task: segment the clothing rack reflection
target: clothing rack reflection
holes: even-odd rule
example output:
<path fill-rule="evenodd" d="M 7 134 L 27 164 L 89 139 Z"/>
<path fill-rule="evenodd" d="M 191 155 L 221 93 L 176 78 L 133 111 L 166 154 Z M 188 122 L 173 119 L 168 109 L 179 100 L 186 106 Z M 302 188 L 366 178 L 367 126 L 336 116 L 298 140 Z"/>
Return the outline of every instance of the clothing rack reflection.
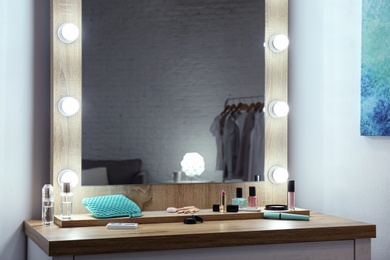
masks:
<path fill-rule="evenodd" d="M 235 104 L 237 102 L 243 102 L 248 103 L 248 101 L 253 103 L 254 102 L 260 102 L 264 103 L 264 95 L 258 95 L 256 96 L 239 97 L 235 97 L 227 98 L 225 102 L 225 107 L 226 105 Z"/>
<path fill-rule="evenodd" d="M 221 115 L 222 115 L 228 112 L 233 113 L 243 111 L 249 112 L 253 109 L 256 111 L 261 111 L 264 107 L 264 96 L 250 96 L 248 97 L 238 97 L 230 98 L 226 99 L 224 109 L 221 113 Z"/>
<path fill-rule="evenodd" d="M 216 116 L 210 130 L 216 138 L 217 146 L 217 170 L 223 170 L 223 181 L 230 181 L 240 180 L 245 181 L 257 181 L 264 180 L 264 96 L 251 96 L 247 97 L 235 97 L 226 99 L 224 109 L 220 114 Z"/>

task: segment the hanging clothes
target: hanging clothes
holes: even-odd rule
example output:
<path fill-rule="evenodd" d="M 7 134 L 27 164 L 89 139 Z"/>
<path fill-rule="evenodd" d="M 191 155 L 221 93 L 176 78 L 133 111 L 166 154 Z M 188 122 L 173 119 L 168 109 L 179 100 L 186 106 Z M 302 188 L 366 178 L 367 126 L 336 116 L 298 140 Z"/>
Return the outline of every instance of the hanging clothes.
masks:
<path fill-rule="evenodd" d="M 210 132 L 212 133 L 216 140 L 216 144 L 217 150 L 216 148 L 217 153 L 216 164 L 216 170 L 224 170 L 224 166 L 223 153 L 222 140 L 221 123 L 222 115 L 220 114 L 216 116 L 210 128 Z"/>
<path fill-rule="evenodd" d="M 233 175 L 235 171 L 238 156 L 238 152 L 240 141 L 240 137 L 239 128 L 235 121 L 234 116 L 228 116 L 225 122 L 223 132 L 223 139 L 222 137 L 223 145 L 223 159 L 225 164 L 224 173 L 224 179 L 230 180 L 233 179 Z"/>
<path fill-rule="evenodd" d="M 251 133 L 251 140 L 250 153 L 248 167 L 248 176 L 247 181 L 254 181 L 256 176 L 260 176 L 259 181 L 264 181 L 265 157 L 265 131 L 264 133 L 265 126 L 265 122 L 264 113 L 261 109 L 261 111 L 255 114 L 255 120 L 254 127 Z"/>
<path fill-rule="evenodd" d="M 244 181 L 253 181 L 255 175 L 263 176 L 264 168 L 264 160 L 260 159 L 264 154 L 264 121 L 263 104 L 259 102 L 253 102 L 249 104 L 242 102 L 243 98 L 239 98 L 240 101 L 238 105 L 233 104 L 229 105 L 225 102 L 225 108 L 221 114 L 216 116 L 210 128 L 210 130 L 216 138 L 217 150 L 217 161 L 216 170 L 224 170 L 223 181 L 227 180 L 240 179 Z"/>
<path fill-rule="evenodd" d="M 255 122 L 255 111 L 252 110 L 246 115 L 245 120 L 245 124 L 243 125 L 243 129 L 239 149 L 239 153 L 237 161 L 237 166 L 235 170 L 235 174 L 236 176 L 240 176 L 242 179 L 247 181 L 249 173 L 248 174 L 249 166 L 251 139 L 251 134 L 254 127 Z"/>

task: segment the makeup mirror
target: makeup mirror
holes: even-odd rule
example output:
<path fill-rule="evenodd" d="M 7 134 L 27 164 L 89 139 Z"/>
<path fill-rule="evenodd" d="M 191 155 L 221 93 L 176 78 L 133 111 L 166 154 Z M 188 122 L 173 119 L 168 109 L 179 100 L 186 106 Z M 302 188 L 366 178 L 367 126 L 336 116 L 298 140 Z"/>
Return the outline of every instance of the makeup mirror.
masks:
<path fill-rule="evenodd" d="M 82 102 L 82 39 L 84 35 L 82 24 L 82 0 L 52 0 L 51 5 L 51 104 L 52 109 L 51 120 L 51 179 L 53 184 L 57 185 L 55 181 L 58 174 L 63 169 L 71 169 L 81 176 L 82 138 L 82 117 L 84 109 L 87 109 Z M 282 202 L 286 199 L 283 193 L 286 184 L 274 185 L 265 178 L 264 182 L 254 183 L 249 182 L 244 184 L 236 183 L 227 184 L 221 183 L 160 185 L 121 185 L 99 186 L 79 186 L 75 188 L 75 199 L 84 197 L 117 193 L 125 194 L 141 204 L 142 209 L 150 209 L 163 208 L 168 203 L 172 206 L 179 199 L 182 203 L 190 199 L 189 195 L 203 191 L 207 191 L 216 187 L 227 186 L 227 190 L 233 189 L 238 185 L 245 188 L 249 185 L 255 185 L 260 189 L 263 195 L 261 200 L 265 202 L 271 199 L 272 202 Z M 287 102 L 287 60 L 288 54 L 287 50 L 277 53 L 273 53 L 266 44 L 265 49 L 265 83 L 264 104 L 265 108 L 273 100 L 281 100 Z M 265 112 L 265 173 L 274 165 L 278 165 L 287 168 L 287 118 L 273 119 Z M 288 0 L 265 0 L 265 43 L 272 35 L 281 34 L 288 35 Z M 82 109 L 74 115 L 65 117 L 57 111 L 58 101 L 65 96 L 75 97 L 81 105 Z M 56 32 L 59 26 L 64 23 L 72 23 L 79 27 L 80 37 L 71 43 L 64 43 L 59 40 Z M 206 200 L 201 194 L 197 206 L 202 207 L 209 206 L 214 197 L 208 194 Z M 181 197 L 157 198 L 161 194 L 171 193 L 173 191 L 179 192 Z M 82 207 L 78 208 L 75 204 L 75 212 L 83 211 Z M 223 104 L 217 104 L 220 112 L 223 108 Z M 171 166 L 171 172 L 177 170 L 177 166 Z M 223 96 L 222 103 L 231 96 Z M 164 150 L 159 155 L 164 157 Z M 191 202 L 195 201 L 192 195 Z M 258 95 L 262 95 L 260 90 Z M 185 194 L 181 194 L 185 190 Z"/>
<path fill-rule="evenodd" d="M 82 102 L 83 106 L 82 121 L 82 153 L 83 185 L 97 182 L 87 182 L 87 177 L 100 174 L 101 168 L 106 168 L 109 184 L 133 183 L 138 184 L 173 183 L 172 173 L 181 171 L 180 183 L 238 181 L 264 180 L 264 114 L 261 106 L 264 102 L 265 68 L 264 46 L 265 26 L 265 0 L 235 1 L 223 1 L 219 0 L 199 1 L 155 0 L 151 1 L 137 0 L 82 0 Z M 258 159 L 251 161 L 238 158 L 248 132 L 243 132 L 245 121 L 250 115 L 257 129 L 249 132 L 254 135 L 253 140 L 246 138 Z M 182 168 L 181 162 L 186 154 L 195 152 L 204 158 L 204 170 L 198 175 Z M 229 137 L 235 134 L 240 141 L 238 145 L 232 144 L 235 137 Z M 234 122 L 237 128 L 232 128 L 230 122 Z M 222 147 L 226 148 L 223 159 Z"/>

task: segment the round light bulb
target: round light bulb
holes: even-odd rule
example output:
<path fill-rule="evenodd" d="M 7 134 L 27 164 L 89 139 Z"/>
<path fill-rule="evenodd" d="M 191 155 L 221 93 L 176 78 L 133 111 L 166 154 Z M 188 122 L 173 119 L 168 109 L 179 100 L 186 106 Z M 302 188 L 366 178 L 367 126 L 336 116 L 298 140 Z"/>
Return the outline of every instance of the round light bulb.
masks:
<path fill-rule="evenodd" d="M 75 24 L 71 23 L 65 23 L 61 25 L 58 30 L 58 36 L 61 41 L 68 44 L 74 42 L 79 36 L 79 29 Z"/>
<path fill-rule="evenodd" d="M 269 43 L 270 49 L 274 52 L 280 52 L 284 50 L 288 47 L 289 43 L 289 40 L 287 36 L 282 34 L 277 34 L 279 35 L 274 35 L 270 38 Z"/>
<path fill-rule="evenodd" d="M 286 117 L 289 112 L 289 107 L 287 103 L 283 101 L 275 100 L 271 102 L 269 106 L 269 112 L 272 117 L 277 118 Z"/>
<path fill-rule="evenodd" d="M 62 186 L 62 184 L 66 182 L 69 183 L 73 189 L 78 183 L 78 179 L 79 179 L 76 173 L 72 170 L 68 169 L 65 169 L 59 173 L 58 176 L 57 180 L 59 185 Z"/>
<path fill-rule="evenodd" d="M 71 116 L 75 114 L 79 111 L 79 107 L 80 107 L 79 103 L 75 98 L 71 97 L 64 97 L 59 101 L 58 106 L 58 108 L 61 114 L 65 116 Z"/>
<path fill-rule="evenodd" d="M 287 182 L 289 176 L 288 172 L 285 168 L 277 166 L 275 166 L 271 168 L 269 172 L 269 178 L 271 182 L 279 184 L 279 183 L 283 183 Z"/>

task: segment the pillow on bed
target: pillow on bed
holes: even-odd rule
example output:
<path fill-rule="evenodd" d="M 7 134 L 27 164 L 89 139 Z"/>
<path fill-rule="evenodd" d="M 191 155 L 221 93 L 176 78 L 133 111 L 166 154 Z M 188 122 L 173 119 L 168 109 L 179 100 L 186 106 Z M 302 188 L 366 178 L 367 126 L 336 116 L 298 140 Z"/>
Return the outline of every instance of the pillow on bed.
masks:
<path fill-rule="evenodd" d="M 82 185 L 109 185 L 107 173 L 107 168 L 105 167 L 96 167 L 98 168 L 94 168 L 82 170 L 82 175 L 81 179 L 82 181 Z"/>
<path fill-rule="evenodd" d="M 108 166 L 108 176 L 109 184 L 127 184 L 134 183 L 133 180 L 135 178 L 136 174 L 140 172 L 142 161 L 139 159 L 131 159 L 129 160 L 117 161 L 114 163 L 109 163 Z"/>
<path fill-rule="evenodd" d="M 82 169 L 87 169 L 99 167 L 107 167 L 107 175 L 109 184 L 129 184 L 134 183 L 133 181 L 136 175 L 140 172 L 141 168 L 142 160 L 140 159 L 116 160 L 88 160 L 84 159 L 82 162 Z"/>

